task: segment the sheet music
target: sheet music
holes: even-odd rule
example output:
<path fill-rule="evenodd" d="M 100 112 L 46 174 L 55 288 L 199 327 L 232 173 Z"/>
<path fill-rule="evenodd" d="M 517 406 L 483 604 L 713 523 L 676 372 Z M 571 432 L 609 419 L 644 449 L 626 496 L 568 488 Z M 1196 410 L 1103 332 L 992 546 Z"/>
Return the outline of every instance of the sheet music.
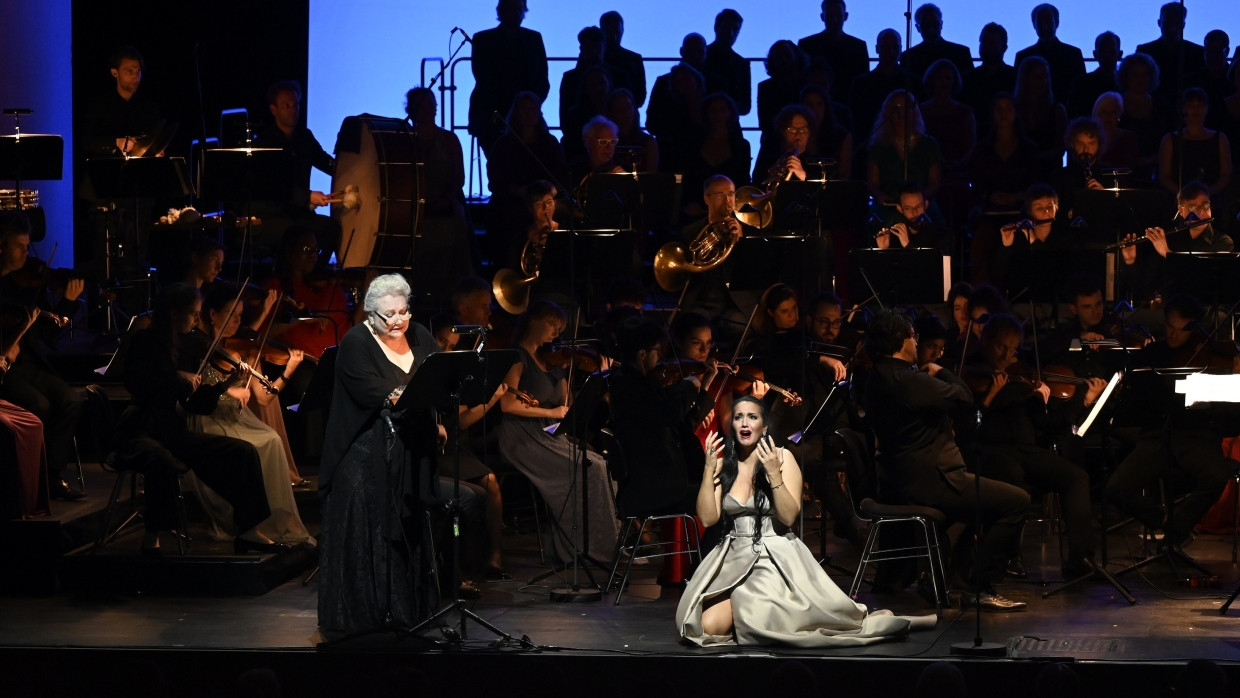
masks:
<path fill-rule="evenodd" d="M 1075 433 L 1079 436 L 1084 437 L 1117 387 L 1122 381 L 1124 374 L 1123 372 L 1117 372 L 1111 378 L 1103 392 L 1093 406 L 1089 414 L 1080 426 L 1077 428 Z"/>
<path fill-rule="evenodd" d="M 1177 380 L 1175 386 L 1175 392 L 1185 394 L 1185 407 L 1192 407 L 1199 404 L 1208 403 L 1233 403 L 1240 402 L 1240 374 L 1228 375 L 1201 373 L 1194 373 Z"/>

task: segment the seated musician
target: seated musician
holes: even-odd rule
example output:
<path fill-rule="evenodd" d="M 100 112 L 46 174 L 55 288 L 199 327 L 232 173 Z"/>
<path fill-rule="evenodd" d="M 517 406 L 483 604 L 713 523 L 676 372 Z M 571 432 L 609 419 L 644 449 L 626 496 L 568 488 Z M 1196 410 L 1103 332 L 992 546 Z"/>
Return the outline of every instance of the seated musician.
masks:
<path fill-rule="evenodd" d="M 619 139 L 619 130 L 615 123 L 601 115 L 588 120 L 582 128 L 581 137 L 585 150 L 585 157 L 570 162 L 570 172 L 574 182 L 579 182 L 578 193 L 583 193 L 587 178 L 592 174 L 623 173 L 624 169 L 615 161 L 615 154 Z"/>
<path fill-rule="evenodd" d="M 1171 225 L 1146 228 L 1143 237 L 1133 234 L 1126 236 L 1123 241 L 1134 243 L 1122 249 L 1123 264 L 1120 269 L 1120 284 L 1125 291 L 1138 298 L 1150 297 L 1166 284 L 1165 260 L 1169 252 L 1231 252 L 1234 248 L 1233 239 L 1208 221 L 1213 217 L 1209 187 L 1200 181 L 1190 181 L 1181 188 L 1177 197 L 1177 211 Z M 1153 254 L 1143 242 L 1148 241 L 1153 249 Z"/>
<path fill-rule="evenodd" d="M 1123 342 L 1124 346 L 1139 347 L 1152 340 L 1142 326 L 1126 327 L 1120 318 L 1107 311 L 1103 297 L 1102 281 L 1099 277 L 1083 273 L 1072 276 L 1067 283 L 1066 296 L 1072 317 L 1063 322 L 1046 340 L 1044 352 L 1055 361 L 1069 364 L 1077 376 L 1088 377 L 1106 377 L 1123 368 L 1123 356 L 1114 356 L 1089 342 L 1113 340 Z M 1084 343 L 1080 351 L 1071 351 L 1074 340 Z"/>
<path fill-rule="evenodd" d="M 351 311 L 346 290 L 340 279 L 317 265 L 321 247 L 312 230 L 294 225 L 287 230 L 281 246 L 282 250 L 274 275 L 262 285 L 267 289 L 282 293 L 298 310 L 293 318 L 283 318 L 271 331 L 271 337 L 316 359 L 320 358 L 326 348 L 337 345 L 345 333 L 358 321 L 362 319 L 360 307 Z"/>
<path fill-rule="evenodd" d="M 1005 224 L 1000 229 L 1001 245 L 995 253 L 994 276 L 1004 281 L 1009 289 L 1020 280 L 1013 280 L 1026 266 L 1024 262 L 1028 253 L 1044 250 L 1069 250 L 1078 248 L 1079 244 L 1072 232 L 1059 218 L 1059 195 L 1050 185 L 1039 183 L 1030 186 L 1026 192 L 1024 213 L 1026 218 L 1018 222 Z"/>
<path fill-rule="evenodd" d="M 0 521 L 50 515 L 50 507 L 46 468 L 46 449 L 43 433 L 43 424 L 34 414 L 8 401 L 0 400 L 0 463 Z"/>
<path fill-rule="evenodd" d="M 947 226 L 932 218 L 929 212 L 927 199 L 923 188 L 915 182 L 905 182 L 899 191 L 894 211 L 887 216 L 882 228 L 875 233 L 876 248 L 883 249 L 929 248 L 938 249 L 945 256 L 952 255 L 954 247 L 953 236 Z"/>
<path fill-rule="evenodd" d="M 975 575 L 961 570 L 973 588 L 972 601 L 989 611 L 1021 611 L 1027 604 L 1001 597 L 993 586 L 1003 578 L 1003 564 L 1018 541 L 1030 500 L 1028 494 L 1016 486 L 970 474 L 952 436 L 952 417 L 973 403 L 971 390 L 957 375 L 935 363 L 917 367 L 917 336 L 908 318 L 895 310 L 884 310 L 868 325 L 864 348 L 876 363 L 865 393 L 866 414 L 881 449 L 878 455 L 879 491 L 883 502 L 915 504 L 937 508 L 945 514 L 948 521 L 974 525 L 980 500 L 983 529 L 974 555 Z M 961 536 L 962 543 L 972 537 Z"/>
<path fill-rule="evenodd" d="M 1220 444 L 1223 437 L 1234 434 L 1234 430 L 1226 428 L 1220 416 L 1207 411 L 1185 409 L 1167 384 L 1161 392 L 1166 399 L 1164 405 L 1144 404 L 1140 411 L 1150 418 L 1142 425 L 1136 446 L 1115 470 L 1106 486 L 1106 495 L 1123 513 L 1133 516 L 1151 529 L 1164 532 L 1163 546 L 1175 551 L 1190 539 L 1194 526 L 1217 500 L 1238 463 L 1224 457 Z M 1175 295 L 1162 304 L 1167 327 L 1165 337 L 1141 349 L 1135 357 L 1134 365 L 1155 368 L 1201 366 L 1217 360 L 1226 367 L 1233 367 L 1236 359 L 1228 356 L 1214 356 L 1200 323 L 1206 311 L 1198 300 L 1188 295 Z M 1177 493 L 1188 490 L 1171 511 L 1165 510 L 1158 498 L 1147 493 L 1159 477 L 1167 477 Z M 1142 380 L 1133 372 L 1126 380 Z M 1152 380 L 1171 380 L 1154 376 Z M 1175 496 L 1168 491 L 1168 501 Z"/>
<path fill-rule="evenodd" d="M 1057 400 L 1050 410 L 1051 388 L 1036 377 L 1036 371 L 1032 365 L 1020 361 L 1017 353 L 1023 339 L 1022 325 L 1012 314 L 991 315 L 985 326 L 977 352 L 966 360 L 964 376 L 974 390 L 981 419 L 972 439 L 977 449 L 981 472 L 990 478 L 1018 486 L 1030 493 L 1052 491 L 1059 494 L 1068 538 L 1068 556 L 1061 568 L 1065 579 L 1074 579 L 1089 570 L 1093 551 L 1092 520 L 1089 497 L 1089 478 L 1087 472 L 1039 444 L 1039 436 L 1052 435 L 1085 417 L 1085 408 L 1093 404 L 1106 386 L 1106 381 L 1094 377 L 1067 402 Z M 1027 575 L 1017 546 L 1006 568 L 1007 575 L 1023 578 Z"/>
<path fill-rule="evenodd" d="M 476 325 L 485 329 L 487 347 L 492 349 L 508 347 L 510 339 L 506 334 L 511 325 L 505 321 L 503 328 L 495 328 L 492 323 L 492 315 L 493 291 L 491 282 L 475 275 L 469 275 L 458 280 L 452 289 L 450 296 L 450 311 L 456 324 L 467 325 Z M 476 347 L 483 335 L 476 335 L 458 348 L 464 349 Z M 504 320 L 512 317 L 505 315 L 498 319 Z"/>
<path fill-rule="evenodd" d="M 802 160 L 807 153 L 815 153 L 817 140 L 816 133 L 817 123 L 812 111 L 800 104 L 790 104 L 779 111 L 772 123 L 762 125 L 766 131 L 755 162 L 753 177 L 754 183 L 763 183 L 768 191 L 778 182 L 793 179 L 804 181 L 808 178 Z"/>
<path fill-rule="evenodd" d="M 152 135 L 160 119 L 160 107 L 139 90 L 145 65 L 143 56 L 132 46 L 125 45 L 116 48 L 111 55 L 109 65 L 111 75 L 115 81 L 115 87 L 89 105 L 85 120 L 85 149 L 88 157 L 120 157 L 132 153 L 139 145 L 139 138 Z"/>
<path fill-rule="evenodd" d="M 488 412 L 493 423 L 499 417 L 492 411 L 507 391 L 507 385 L 501 382 L 487 402 L 470 406 L 460 405 L 458 426 L 460 430 L 459 467 L 462 488 L 471 490 L 478 501 L 486 500 L 486 526 L 489 542 L 487 561 L 480 570 L 487 580 L 505 580 L 513 578 L 503 567 L 502 551 L 503 515 L 503 503 L 499 480 L 491 469 L 476 453 L 470 428 L 488 418 Z M 441 351 L 469 350 L 460 345 L 460 335 L 452 331 L 454 325 L 459 324 L 454 316 L 441 312 L 433 317 L 429 328 Z M 438 475 L 447 487 L 452 487 L 458 472 L 456 436 L 449 431 L 444 453 L 438 460 Z M 450 429 L 453 422 L 444 416 L 443 421 Z"/>
<path fill-rule="evenodd" d="M 1061 198 L 1060 205 L 1070 218 L 1073 214 L 1076 191 L 1083 189 L 1097 190 L 1104 188 L 1102 183 L 1098 181 L 1095 170 L 1100 169 L 1099 157 L 1102 146 L 1099 123 L 1090 117 L 1080 117 L 1069 123 L 1065 137 L 1067 163 L 1059 172 L 1056 182 L 1056 188 Z"/>
<path fill-rule="evenodd" d="M 714 359 L 706 358 L 701 377 L 685 373 L 684 378 L 666 386 L 656 385 L 654 375 L 663 355 L 662 347 L 666 339 L 665 331 L 650 318 L 630 317 L 618 327 L 619 365 L 609 374 L 612 426 L 623 451 L 626 476 L 618 482 L 617 507 L 622 515 L 650 515 L 693 512 L 700 471 L 688 467 L 679 435 L 701 422 L 715 404 L 707 388 L 719 370 Z"/>
<path fill-rule="evenodd" d="M 3 210 L 0 214 L 0 308 L 5 316 L 0 335 L 0 397 L 34 414 L 42 422 L 47 451 L 48 475 L 51 496 L 63 500 L 80 500 L 86 495 L 69 487 L 61 472 L 71 455 L 72 439 L 76 433 L 82 402 L 81 396 L 56 373 L 44 355 L 44 346 L 53 346 L 60 333 L 60 324 L 51 318 L 72 317 L 76 313 L 84 287 L 82 279 L 70 279 L 61 298 L 53 302 L 44 281 L 28 269 L 30 242 L 30 223 L 23 213 Z"/>
<path fill-rule="evenodd" d="M 724 322 L 716 325 L 721 337 L 734 338 L 739 335 L 747 320 L 747 315 L 741 312 L 728 286 L 735 263 L 730 254 L 728 259 L 713 270 L 690 276 L 681 307 Z M 736 189 L 731 179 L 723 175 L 716 175 L 707 179 L 703 186 L 703 199 L 707 209 L 707 218 L 686 225 L 681 231 L 681 243 L 687 250 L 694 241 L 712 237 L 708 229 L 718 234 L 719 244 L 735 243 L 753 230 L 736 219 Z"/>
<path fill-rule="evenodd" d="M 309 188 L 312 167 L 330 176 L 335 174 L 336 160 L 326 152 L 310 130 L 301 121 L 301 86 L 297 81 L 287 80 L 273 83 L 267 90 L 267 102 L 272 121 L 255 132 L 255 146 L 282 148 L 290 157 L 281 173 L 281 179 L 276 183 L 288 198 L 278 202 L 266 202 L 253 209 L 263 222 L 257 230 L 267 251 L 274 251 L 287 228 L 294 223 L 311 228 L 325 251 L 324 261 L 338 248 L 340 237 L 339 223 L 332 218 L 315 214 L 315 209 L 326 206 L 331 202 L 328 194 Z"/>

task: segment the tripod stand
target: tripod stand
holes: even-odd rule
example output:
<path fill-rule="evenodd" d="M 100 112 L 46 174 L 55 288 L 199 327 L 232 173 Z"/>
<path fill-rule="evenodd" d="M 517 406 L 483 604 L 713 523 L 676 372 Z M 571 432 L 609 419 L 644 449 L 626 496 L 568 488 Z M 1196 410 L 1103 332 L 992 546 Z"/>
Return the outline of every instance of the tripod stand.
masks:
<path fill-rule="evenodd" d="M 527 638 L 518 639 L 490 623 L 466 607 L 466 602 L 459 597 L 461 508 L 460 501 L 461 445 L 460 408 L 484 403 L 502 381 L 510 366 L 519 360 L 515 350 L 444 352 L 432 354 L 415 375 L 397 403 L 396 407 L 415 406 L 437 408 L 446 407 L 452 423 L 454 454 L 454 474 L 453 495 L 448 504 L 452 525 L 452 549 L 453 559 L 449 587 L 458 597 L 409 630 L 409 634 L 415 635 L 430 627 L 438 627 L 448 640 L 459 648 L 462 641 L 468 639 L 467 621 L 471 620 L 497 636 L 496 645 L 533 646 Z M 443 619 L 456 614 L 459 631 L 455 631 L 442 624 Z"/>
<path fill-rule="evenodd" d="M 568 587 L 557 587 L 550 591 L 551 600 L 564 602 L 577 601 L 587 602 L 601 600 L 602 592 L 588 565 L 593 565 L 602 572 L 609 573 L 610 568 L 589 555 L 589 503 L 588 474 L 590 465 L 588 451 L 585 447 L 590 418 L 606 391 L 606 382 L 602 375 L 595 373 L 588 378 L 569 410 L 552 435 L 569 437 L 578 450 L 580 460 L 574 459 L 572 483 L 569 498 L 580 492 L 581 537 L 576 536 L 578 508 L 573 508 L 573 523 L 569 538 L 573 547 L 572 559 L 530 580 L 530 585 L 572 568 L 572 581 Z M 589 579 L 591 588 L 583 588 L 579 580 L 579 574 L 582 570 Z M 576 476 L 580 468 L 580 479 Z"/>

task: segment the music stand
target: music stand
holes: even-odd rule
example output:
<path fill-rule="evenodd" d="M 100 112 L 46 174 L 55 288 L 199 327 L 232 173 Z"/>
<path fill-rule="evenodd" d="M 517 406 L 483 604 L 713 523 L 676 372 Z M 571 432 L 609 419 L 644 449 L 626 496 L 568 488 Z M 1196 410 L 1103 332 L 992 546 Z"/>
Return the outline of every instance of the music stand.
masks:
<path fill-rule="evenodd" d="M 242 260 L 247 259 L 247 245 L 253 242 L 253 202 L 258 201 L 289 201 L 294 193 L 287 185 L 288 178 L 286 174 L 294 165 L 291 154 L 280 148 L 219 148 L 203 151 L 200 185 L 202 202 L 242 202 L 245 221 L 240 253 Z"/>
<path fill-rule="evenodd" d="M 871 288 L 882 289 L 882 296 L 888 306 L 912 305 L 942 303 L 946 297 L 944 270 L 944 256 L 940 250 L 929 248 L 880 249 L 873 248 L 857 248 L 849 252 L 849 293 L 852 298 L 869 298 L 872 294 Z"/>
<path fill-rule="evenodd" d="M 803 289 L 828 288 L 831 284 L 831 248 L 828 240 L 820 237 L 784 236 L 761 236 L 749 235 L 737 241 L 729 260 L 744 260 L 743 264 L 734 265 L 728 276 L 728 288 L 733 291 L 760 290 L 765 289 L 778 280 Z"/>
<path fill-rule="evenodd" d="M 856 232 L 864 229 L 868 214 L 868 194 L 866 182 L 857 180 L 831 180 L 823 182 L 809 182 L 801 183 L 785 182 L 780 188 L 792 184 L 794 192 L 797 187 L 811 185 L 815 190 L 815 211 L 822 230 L 845 230 Z"/>
<path fill-rule="evenodd" d="M 830 390 L 801 430 L 787 437 L 790 442 L 799 445 L 807 438 L 822 438 L 824 442 L 824 457 L 826 452 L 825 443 L 832 432 L 833 426 L 828 418 L 832 413 L 825 412 L 836 396 L 843 388 L 844 395 L 843 399 L 849 399 L 847 393 L 850 387 L 850 380 L 836 381 Z M 845 576 L 852 576 L 855 572 L 834 563 L 826 547 L 826 531 L 824 522 L 821 532 L 820 541 L 821 564 L 834 570 Z M 811 355 L 817 355 L 822 353 L 811 349 L 807 353 Z M 826 507 L 824 503 L 822 516 L 825 523 Z M 802 519 L 802 533 L 804 530 L 804 523 Z"/>
<path fill-rule="evenodd" d="M 1190 373 L 1198 373 L 1202 369 L 1190 368 L 1172 368 L 1168 369 L 1137 369 L 1126 374 L 1127 391 L 1121 405 L 1128 409 L 1116 411 L 1116 418 L 1128 423 L 1139 425 L 1144 432 L 1166 423 L 1172 410 L 1185 410 L 1183 398 L 1174 390 L 1173 381 Z M 1194 568 L 1207 575 L 1211 572 L 1191 557 L 1169 545 L 1164 545 L 1154 553 L 1114 573 L 1115 577 L 1144 567 L 1155 562 L 1162 562 L 1170 569 L 1175 577 L 1181 577 L 1179 563 Z M 1172 457 L 1166 443 L 1170 436 L 1167 428 L 1163 425 L 1161 438 L 1163 442 L 1163 455 L 1170 461 Z M 1156 408 L 1163 405 L 1162 411 Z"/>
<path fill-rule="evenodd" d="M 471 620 L 500 637 L 500 642 L 522 645 L 522 641 L 501 630 L 466 607 L 466 601 L 459 598 L 460 570 L 460 434 L 459 421 L 460 407 L 482 404 L 491 396 L 512 365 L 520 361 L 516 349 L 503 349 L 482 352 L 460 351 L 431 353 L 417 370 L 394 406 L 393 410 L 427 408 L 446 413 L 452 421 L 455 450 L 455 467 L 453 493 L 448 506 L 452 519 L 453 543 L 453 560 L 450 587 L 457 596 L 456 600 L 441 608 L 409 630 L 409 634 L 416 634 L 430 626 L 438 624 L 441 618 L 455 612 L 459 618 L 459 631 L 454 633 L 444 629 L 444 634 L 452 644 L 459 646 L 468 636 L 466 621 Z"/>
<path fill-rule="evenodd" d="M 338 349 L 337 345 L 324 349 L 315 368 L 310 380 L 297 403 L 288 405 L 286 409 L 296 413 L 325 409 L 329 408 L 334 385 L 334 369 Z"/>
<path fill-rule="evenodd" d="M 673 231 L 680 212 L 682 197 L 682 175 L 665 172 L 639 172 L 634 175 L 638 182 L 640 201 L 638 232 L 643 236 L 652 230 L 659 235 L 666 235 Z"/>
<path fill-rule="evenodd" d="M 1240 297 L 1240 254 L 1231 252 L 1169 252 L 1166 258 L 1166 277 L 1171 280 L 1168 293 L 1188 293 L 1203 300 L 1209 297 L 1213 305 L 1219 305 L 1219 300 Z"/>
<path fill-rule="evenodd" d="M 608 389 L 605 374 L 595 373 L 590 375 L 575 397 L 573 403 L 564 417 L 551 433 L 553 437 L 566 437 L 580 455 L 580 460 L 574 462 L 569 497 L 580 491 L 581 537 L 576 537 L 578 509 L 572 506 L 573 520 L 568 537 L 573 549 L 572 561 L 562 563 L 530 580 L 529 584 L 534 584 L 546 578 L 572 568 L 573 572 L 570 586 L 553 588 L 550 592 L 550 600 L 561 602 L 585 602 L 601 600 L 602 591 L 587 565 L 594 565 L 602 572 L 609 572 L 610 568 L 589 555 L 589 500 L 588 477 L 590 464 L 587 447 L 591 418 Z M 593 588 L 583 589 L 579 581 L 579 571 L 584 571 Z M 580 479 L 577 478 L 577 468 L 580 464 Z"/>
<path fill-rule="evenodd" d="M 1173 209 L 1169 195 L 1160 189 L 1078 189 L 1073 194 L 1073 215 L 1082 218 L 1088 225 L 1082 232 L 1082 241 L 1088 248 L 1101 247 L 1115 242 L 1121 235 L 1143 230 L 1154 222 L 1165 221 L 1168 211 Z"/>
<path fill-rule="evenodd" d="M 558 291 L 574 298 L 585 298 L 587 314 L 593 314 L 591 304 L 599 298 L 602 290 L 613 278 L 633 275 L 635 271 L 635 258 L 636 232 L 626 229 L 603 229 L 599 230 L 555 231 L 549 233 L 540 267 L 538 287 L 541 294 L 549 290 Z"/>
<path fill-rule="evenodd" d="M 1104 527 L 1100 541 L 1100 563 L 1086 557 L 1085 563 L 1088 568 L 1086 573 L 1042 594 L 1043 600 L 1059 592 L 1093 578 L 1100 577 L 1114 588 L 1131 606 L 1137 602 L 1129 589 L 1106 569 L 1107 559 L 1107 532 Z M 1098 398 L 1086 418 L 1076 430 L 1076 435 L 1084 438 L 1095 423 L 1102 430 L 1103 448 L 1110 453 L 1114 450 L 1108 448 L 1110 415 L 1113 410 L 1111 400 L 1124 380 L 1124 373 L 1118 372 L 1113 375 L 1106 388 Z M 1107 516 L 1107 504 L 1104 496 L 1101 513 L 1101 520 L 1105 523 Z"/>
<path fill-rule="evenodd" d="M 638 175 L 633 173 L 602 173 L 590 175 L 586 180 L 582 199 L 585 215 L 584 225 L 590 228 L 601 229 L 633 229 L 641 207 L 642 193 Z"/>

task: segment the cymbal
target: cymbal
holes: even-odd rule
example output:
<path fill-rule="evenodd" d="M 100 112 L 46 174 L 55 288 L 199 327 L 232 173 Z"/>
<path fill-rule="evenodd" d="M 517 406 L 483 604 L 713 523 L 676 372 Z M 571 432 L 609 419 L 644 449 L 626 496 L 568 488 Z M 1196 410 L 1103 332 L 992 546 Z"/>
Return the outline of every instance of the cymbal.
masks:
<path fill-rule="evenodd" d="M 239 147 L 237 148 L 216 148 L 211 150 L 215 152 L 252 153 L 257 152 L 275 152 L 282 151 L 282 148 L 260 147 Z"/>

